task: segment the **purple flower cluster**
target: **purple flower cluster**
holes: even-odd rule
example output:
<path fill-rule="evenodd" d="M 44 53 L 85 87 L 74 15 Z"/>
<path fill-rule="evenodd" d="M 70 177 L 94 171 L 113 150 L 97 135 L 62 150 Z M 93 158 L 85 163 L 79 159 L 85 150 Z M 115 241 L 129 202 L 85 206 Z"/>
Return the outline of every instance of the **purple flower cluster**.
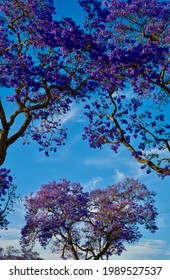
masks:
<path fill-rule="evenodd" d="M 86 98 L 86 94 L 84 88 L 86 82 L 82 82 L 82 74 L 84 74 L 85 60 L 87 51 L 86 48 L 89 37 L 71 18 L 65 18 L 59 21 L 54 19 L 55 11 L 54 2 L 50 0 L 46 1 L 33 0 L 23 1 L 8 1 L 4 0 L 0 8 L 1 22 L 1 27 L 0 34 L 1 38 L 0 57 L 0 88 L 9 88 L 14 91 L 6 97 L 6 101 L 14 103 L 16 110 L 11 114 L 8 126 L 5 123 L 7 118 L 4 109 L 5 105 L 1 103 L 0 111 L 4 113 L 1 119 L 3 134 L 5 138 L 2 144 L 6 149 L 20 137 L 25 137 L 23 142 L 28 144 L 32 140 L 37 141 L 40 146 L 40 150 L 44 150 L 47 156 L 51 150 L 56 151 L 57 146 L 65 143 L 66 135 L 66 129 L 61 127 L 61 119 L 71 108 L 71 104 L 74 100 Z M 8 133 L 18 116 L 22 116 L 24 120 L 18 132 L 7 139 Z M 3 164 L 4 155 L 0 156 L 1 160 L 0 164 Z M 88 71 L 88 62 L 85 67 Z M 8 142 L 7 147 L 4 144 Z"/>
<path fill-rule="evenodd" d="M 112 96 L 111 99 L 105 98 L 98 99 L 94 102 L 85 106 L 85 114 L 88 118 L 90 124 L 84 128 L 83 139 L 87 139 L 89 141 L 90 147 L 102 149 L 102 145 L 109 144 L 113 151 L 118 152 L 118 149 L 122 144 L 128 148 L 134 158 L 143 164 L 140 168 L 147 168 L 146 171 L 148 175 L 150 171 L 149 161 L 155 164 L 154 169 L 156 165 L 161 166 L 160 173 L 162 172 L 167 175 L 169 171 L 168 163 L 169 159 L 165 159 L 164 153 L 168 153 L 170 148 L 168 142 L 170 138 L 169 127 L 166 123 L 163 114 L 156 114 L 151 111 L 145 110 L 145 112 L 141 113 L 143 102 L 137 98 L 125 99 L 124 96 L 117 93 Z M 145 159 L 145 162 L 142 160 Z"/>
<path fill-rule="evenodd" d="M 7 126 L 7 119 L 2 101 L 0 107 L 3 136 L 3 155 L 0 154 L 0 165 L 4 161 L 6 154 L 6 149 L 20 137 L 24 136 L 24 143 L 29 143 L 33 140 L 39 144 L 41 150 L 48 156 L 50 151 L 56 151 L 57 147 L 64 144 L 67 136 L 66 130 L 62 125 L 61 118 L 70 111 L 72 102 L 86 102 L 85 113 L 89 120 L 89 124 L 85 129 L 83 139 L 88 139 L 91 147 L 100 149 L 105 144 L 110 144 L 113 151 L 118 152 L 118 148 L 123 145 L 130 151 L 131 155 L 145 167 L 153 170 L 162 175 L 170 175 L 169 158 L 164 156 L 170 152 L 169 142 L 170 138 L 168 118 L 163 114 L 167 105 L 170 92 L 169 82 L 170 78 L 169 52 L 170 32 L 169 23 L 170 13 L 169 2 L 161 2 L 157 0 L 131 1 L 121 0 L 93 1 L 79 0 L 80 4 L 86 13 L 83 29 L 70 18 L 57 19 L 53 1 L 49 0 L 45 1 L 34 0 L 20 1 L 10 1 L 4 0 L 0 10 L 1 36 L 0 57 L 0 87 L 12 88 L 13 92 L 7 96 L 7 101 L 15 104 L 16 111 L 13 112 Z M 22 115 L 25 119 L 17 133 L 8 138 L 9 133 L 16 119 Z"/>
<path fill-rule="evenodd" d="M 143 164 L 142 168 L 147 167 L 147 174 L 152 169 L 161 174 L 170 175 L 169 156 L 165 157 L 170 151 L 169 141 L 170 139 L 168 118 L 166 119 L 163 111 L 168 104 L 168 100 L 170 92 L 169 82 L 170 78 L 169 55 L 170 30 L 169 25 L 170 10 L 168 2 L 160 2 L 156 0 L 148 1 L 127 1 L 115 0 L 99 1 L 95 0 L 91 1 L 81 0 L 80 3 L 87 14 L 87 19 L 85 23 L 85 28 L 90 30 L 92 38 L 98 45 L 103 46 L 103 51 L 100 55 L 97 62 L 93 63 L 95 70 L 92 74 L 92 78 L 99 82 L 97 96 L 98 107 L 94 102 L 85 107 L 87 116 L 90 123 L 85 129 L 85 133 L 82 139 L 88 139 L 91 147 L 97 148 L 101 148 L 103 144 L 111 144 L 111 148 L 117 152 L 118 148 L 121 144 L 128 148 L 134 158 Z M 124 91 L 124 96 L 118 93 Z M 105 108 L 105 103 L 107 103 L 107 111 Z M 102 98 L 99 97 L 102 90 Z M 108 102 L 108 95 L 110 99 Z"/>
<path fill-rule="evenodd" d="M 46 247 L 46 245 L 52 243 L 53 251 L 61 254 L 61 258 L 86 259 L 102 259 L 102 257 L 107 257 L 112 254 L 120 254 L 125 250 L 124 243 L 125 241 L 133 243 L 139 240 L 142 235 L 138 226 L 142 225 L 147 229 L 153 233 L 157 228 L 155 222 L 157 214 L 154 204 L 154 199 L 155 193 L 148 190 L 146 186 L 136 181 L 128 178 L 120 183 L 111 185 L 104 189 L 97 189 L 88 193 L 83 191 L 82 185 L 76 183 L 72 183 L 64 179 L 58 183 L 54 181 L 42 186 L 38 192 L 25 198 L 26 217 L 26 224 L 22 230 L 22 234 L 21 243 L 24 248 L 32 248 L 35 241 L 39 241 L 42 247 Z"/>

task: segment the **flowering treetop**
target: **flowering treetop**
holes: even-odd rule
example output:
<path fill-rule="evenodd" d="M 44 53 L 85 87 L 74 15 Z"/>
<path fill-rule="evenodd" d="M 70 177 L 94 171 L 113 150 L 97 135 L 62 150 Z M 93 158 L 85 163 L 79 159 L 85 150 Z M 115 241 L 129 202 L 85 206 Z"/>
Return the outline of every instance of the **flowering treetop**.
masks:
<path fill-rule="evenodd" d="M 170 134 L 169 114 L 170 76 L 170 61 L 169 54 L 170 32 L 170 5 L 169 1 L 164 2 L 155 0 L 149 1 L 127 0 L 111 0 L 103 1 L 93 0 L 91 1 L 81 0 L 79 1 L 86 13 L 85 28 L 89 31 L 95 42 L 99 45 L 105 45 L 105 51 L 101 53 L 95 53 L 98 60 L 98 65 L 92 75 L 98 83 L 98 95 L 96 101 L 85 107 L 90 124 L 85 129 L 85 133 L 84 138 L 88 139 L 92 147 L 102 147 L 103 143 L 111 145 L 111 149 L 117 152 L 120 145 L 124 145 L 138 162 L 142 163 L 142 168 L 147 168 L 147 173 L 154 170 L 163 176 L 170 175 L 169 164 L 169 154 L 170 148 L 169 144 Z"/>
<path fill-rule="evenodd" d="M 72 183 L 64 179 L 58 183 L 54 181 L 44 185 L 40 189 L 36 194 L 32 194 L 25 198 L 26 220 L 26 224 L 22 230 L 21 246 L 26 249 L 32 249 L 36 241 L 40 242 L 41 246 L 45 247 L 49 244 L 52 244 L 52 251 L 60 254 L 60 257 L 64 259 L 98 259 L 107 258 L 113 254 L 121 254 L 125 249 L 124 242 L 133 243 L 139 240 L 142 235 L 138 226 L 142 224 L 145 228 L 153 233 L 157 228 L 155 222 L 157 214 L 154 204 L 154 199 L 155 193 L 147 189 L 146 186 L 134 180 L 128 178 L 118 184 L 114 184 L 104 189 L 97 189 L 88 193 L 83 191 L 82 185 L 76 183 Z"/>
<path fill-rule="evenodd" d="M 85 128 L 84 139 L 88 139 L 91 147 L 100 148 L 106 144 L 110 145 L 112 150 L 117 152 L 121 144 L 129 150 L 133 158 L 142 164 L 140 168 L 145 168 L 148 174 L 152 169 L 163 177 L 170 174 L 169 163 L 169 142 L 170 132 L 168 101 L 170 92 L 169 67 L 170 14 L 169 1 L 147 0 L 142 1 L 136 0 L 127 1 L 123 0 L 92 1 L 78 0 L 86 15 L 83 27 L 78 26 L 70 17 L 58 21 L 54 18 L 55 10 L 53 1 L 27 0 L 28 1 L 14 0 L 8 1 L 0 1 L 1 44 L 0 49 L 0 86 L 3 92 L 4 88 L 10 89 L 5 101 L 3 94 L 0 103 L 0 165 L 4 162 L 8 147 L 19 138 L 24 136 L 24 143 L 28 143 L 32 140 L 36 141 L 48 156 L 50 150 L 56 151 L 57 146 L 64 144 L 67 135 L 66 130 L 61 124 L 61 117 L 71 109 L 72 101 L 87 101 L 85 112 L 90 122 Z M 6 113 L 6 101 L 14 104 L 12 114 Z M 22 126 L 16 129 L 15 124 L 18 118 Z"/>
<path fill-rule="evenodd" d="M 84 65 L 84 57 L 86 54 L 86 43 L 87 39 L 83 30 L 71 19 L 67 18 L 60 21 L 54 20 L 55 10 L 53 1 L 27 0 L 29 1 L 16 0 L 6 1 L 0 1 L 0 22 L 1 26 L 0 35 L 1 39 L 0 54 L 0 73 L 1 71 L 0 84 L 1 89 L 0 112 L 1 129 L 0 142 L 0 165 L 5 161 L 7 148 L 19 138 L 24 136 L 24 143 L 30 141 L 29 137 L 37 142 L 48 156 L 48 149 L 56 151 L 56 147 L 64 143 L 66 137 L 66 133 L 65 129 L 61 127 L 61 117 L 70 110 L 71 104 L 75 98 L 80 99 L 86 95 L 83 89 L 84 82 L 85 77 L 81 77 L 81 72 Z M 13 111 L 10 115 L 6 110 L 6 102 L 10 102 L 14 104 Z M 19 119 L 21 124 L 18 130 L 14 127 L 17 119 Z M 3 88 L 7 88 L 9 92 L 4 100 Z M 84 48 L 84 55 L 79 50 Z"/>

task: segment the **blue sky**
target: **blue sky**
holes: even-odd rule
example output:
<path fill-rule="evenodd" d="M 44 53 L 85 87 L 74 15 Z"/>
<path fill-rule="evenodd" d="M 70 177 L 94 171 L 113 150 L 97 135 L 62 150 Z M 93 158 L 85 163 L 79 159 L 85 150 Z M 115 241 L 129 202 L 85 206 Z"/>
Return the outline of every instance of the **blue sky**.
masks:
<path fill-rule="evenodd" d="M 140 169 L 140 165 L 133 159 L 125 148 L 121 148 L 118 154 L 114 154 L 106 145 L 103 150 L 96 150 L 89 148 L 88 141 L 83 141 L 81 135 L 86 122 L 81 105 L 75 103 L 67 116 L 63 117 L 62 124 L 68 128 L 68 138 L 66 146 L 58 148 L 57 154 L 51 154 L 48 159 L 43 153 L 39 153 L 37 144 L 32 143 L 26 146 L 22 146 L 20 139 L 9 148 L 6 161 L 4 167 L 11 169 L 12 174 L 16 175 L 17 192 L 22 196 L 27 195 L 31 192 L 36 192 L 42 184 L 47 183 L 53 179 L 57 181 L 61 178 L 66 178 L 72 181 L 79 182 L 88 190 L 97 187 L 104 187 L 110 184 L 116 183 L 127 177 L 132 177 L 147 185 L 149 189 L 156 191 L 156 206 L 159 214 L 157 220 L 158 231 L 153 235 L 143 230 L 143 236 L 139 243 L 127 247 L 127 252 L 123 253 L 121 257 L 113 256 L 113 259 L 170 259 L 170 237 L 169 233 L 170 229 L 170 179 L 166 178 L 163 180 L 157 176 L 154 172 L 148 175 L 144 171 Z M 24 225 L 24 210 L 22 204 L 18 202 L 15 207 L 15 215 L 11 214 L 9 218 L 11 221 L 7 231 L 1 231 L 0 246 L 6 246 L 11 245 L 18 246 L 18 241 L 20 237 L 20 230 Z M 77 0 L 62 0 L 60 5 L 58 5 L 58 16 L 64 15 L 72 17 L 81 24 L 82 21 L 82 14 L 79 9 L 77 4 Z M 49 249 L 45 251 L 37 244 L 37 250 L 41 252 L 41 256 L 46 259 L 55 259 L 58 257 L 54 254 L 51 254 Z M 8 104 L 8 111 L 10 109 Z"/>

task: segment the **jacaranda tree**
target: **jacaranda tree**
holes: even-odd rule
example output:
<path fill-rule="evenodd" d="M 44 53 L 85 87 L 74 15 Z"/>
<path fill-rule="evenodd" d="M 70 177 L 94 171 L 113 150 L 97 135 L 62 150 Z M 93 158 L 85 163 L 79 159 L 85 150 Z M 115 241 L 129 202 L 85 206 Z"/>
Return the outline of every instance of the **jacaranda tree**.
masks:
<path fill-rule="evenodd" d="M 0 50 L 0 85 L 1 89 L 0 112 L 1 129 L 0 138 L 0 164 L 3 164 L 8 147 L 16 141 L 19 137 L 24 137 L 23 143 L 28 143 L 34 139 L 40 146 L 40 150 L 44 150 L 47 156 L 50 149 L 56 151 L 57 146 L 64 143 L 66 136 L 66 130 L 61 125 L 61 117 L 69 111 L 72 103 L 76 98 L 80 99 L 86 95 L 85 89 L 83 89 L 86 79 L 81 72 L 84 67 L 84 58 L 86 54 L 87 37 L 82 29 L 75 24 L 73 20 L 68 18 L 58 21 L 54 19 L 55 13 L 55 8 L 52 0 L 9 0 L 0 1 L 0 23 L 1 27 L 0 32 L 1 43 Z M 84 50 L 83 55 L 80 50 Z"/>
<path fill-rule="evenodd" d="M 58 21 L 53 1 L 35 0 L 5 0 L 0 2 L 0 22 L 1 26 L 0 35 L 1 39 L 0 54 L 0 85 L 2 93 L 0 104 L 0 165 L 4 162 L 7 150 L 18 138 L 23 137 L 23 143 L 28 143 L 33 140 L 37 142 L 48 157 L 50 151 L 56 151 L 57 146 L 64 144 L 67 135 L 66 130 L 61 124 L 61 117 L 71 109 L 72 102 L 88 100 L 84 110 L 90 122 L 85 128 L 83 139 L 88 139 L 91 147 L 100 148 L 106 144 L 110 145 L 112 150 L 117 152 L 121 144 L 129 150 L 133 158 L 142 164 L 140 168 L 145 168 L 148 174 L 152 169 L 163 177 L 170 174 L 169 163 L 169 135 L 168 102 L 170 90 L 169 69 L 169 46 L 170 34 L 169 27 L 170 9 L 169 1 L 147 0 L 142 1 L 136 0 L 109 0 L 105 1 L 97 0 L 78 0 L 85 12 L 84 27 L 80 28 L 70 17 Z M 11 103 L 11 111 L 9 112 L 9 103 Z"/>
<path fill-rule="evenodd" d="M 4 169 L 6 168 L 1 168 L 0 171 L 0 229 L 6 229 L 8 224 L 7 216 L 11 211 L 13 207 L 13 203 L 15 202 L 16 198 L 15 189 L 16 191 L 16 186 L 14 185 L 12 176 L 10 174 L 10 170 Z"/>
<path fill-rule="evenodd" d="M 104 189 L 97 189 L 88 193 L 83 191 L 82 185 L 76 183 L 72 183 L 64 179 L 58 183 L 54 181 L 41 186 L 40 190 L 35 194 L 25 197 L 26 219 L 26 224 L 22 230 L 21 246 L 26 249 L 32 249 L 37 240 L 45 248 L 49 243 L 52 247 L 52 251 L 59 254 L 62 259 L 83 259 L 87 260 L 94 259 L 94 260 L 105 259 L 114 254 L 120 255 L 125 249 L 125 243 L 136 243 L 142 236 L 138 226 L 142 225 L 148 230 L 153 233 L 157 228 L 155 224 L 155 220 L 157 213 L 154 204 L 154 199 L 155 193 L 148 190 L 146 186 L 135 180 L 127 178 L 121 183 L 111 185 Z"/>
<path fill-rule="evenodd" d="M 170 61 L 169 54 L 170 32 L 170 1 L 146 0 L 142 1 L 138 0 L 108 0 L 104 1 L 96 0 L 89 1 L 85 0 L 79 0 L 86 13 L 85 27 L 89 32 L 96 43 L 100 46 L 106 46 L 102 53 L 97 50 L 90 50 L 94 54 L 92 58 L 95 71 L 91 75 L 98 84 L 97 90 L 98 92 L 96 100 L 85 106 L 86 112 L 90 123 L 85 129 L 85 133 L 84 138 L 89 140 L 91 147 L 100 148 L 105 144 L 109 144 L 112 150 L 117 152 L 119 147 L 123 145 L 129 150 L 133 158 L 142 164 L 140 168 L 146 168 L 147 174 L 152 170 L 163 176 L 170 175 L 170 170 L 169 166 L 170 161 L 169 157 L 170 147 L 169 143 L 170 137 L 169 109 L 170 83 Z"/>

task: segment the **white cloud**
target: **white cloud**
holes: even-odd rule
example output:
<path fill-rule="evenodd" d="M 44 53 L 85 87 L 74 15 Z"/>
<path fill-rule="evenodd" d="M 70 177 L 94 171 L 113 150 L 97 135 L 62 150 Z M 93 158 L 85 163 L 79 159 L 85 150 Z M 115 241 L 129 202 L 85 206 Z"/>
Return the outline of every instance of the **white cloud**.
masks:
<path fill-rule="evenodd" d="M 121 255 L 121 256 L 114 255 L 109 259 L 116 260 L 148 260 L 157 259 L 164 258 L 166 259 L 170 254 L 170 244 L 167 244 L 166 240 L 154 239 L 145 239 L 134 245 L 130 245 L 128 244 L 125 246 L 127 251 L 124 251 Z M 16 248 L 20 249 L 19 241 L 20 237 L 20 230 L 15 228 L 11 228 L 6 231 L 2 231 L 1 238 L 1 246 L 4 247 L 13 246 Z M 52 253 L 51 252 L 50 246 L 49 246 L 45 249 L 42 248 L 40 244 L 37 241 L 33 250 L 39 252 L 41 257 L 44 259 L 48 260 L 52 260 L 59 259 L 59 255 Z M 99 177 L 98 178 L 94 178 L 90 181 L 95 184 L 94 185 L 101 181 L 103 179 Z"/>
<path fill-rule="evenodd" d="M 25 213 L 24 201 L 20 201 L 16 203 L 14 208 L 15 214 L 21 218 L 23 218 Z"/>
<path fill-rule="evenodd" d="M 124 173 L 118 169 L 116 169 L 115 172 L 114 181 L 116 181 L 116 183 L 121 181 L 127 177 L 125 174 L 126 173 Z"/>
<path fill-rule="evenodd" d="M 122 90 L 115 91 L 113 94 L 113 96 L 116 96 L 122 94 L 120 95 L 125 95 L 126 96 L 126 100 L 129 99 L 130 100 L 134 97 L 136 96 L 136 92 L 135 94 L 131 88 L 130 89 Z"/>
<path fill-rule="evenodd" d="M 71 120 L 75 118 L 76 116 L 76 120 L 77 122 L 77 118 L 79 110 L 78 106 L 74 105 L 72 105 L 70 109 L 66 114 L 60 115 L 55 114 L 53 117 L 49 116 L 48 119 L 48 120 L 52 122 L 55 121 L 61 123 L 62 126 L 69 122 Z M 42 129 L 41 126 L 41 121 L 39 120 L 37 121 L 34 122 L 34 123 L 40 130 Z"/>
<path fill-rule="evenodd" d="M 165 156 L 167 156 L 168 152 L 169 153 L 168 149 L 165 148 L 164 150 L 154 149 L 146 150 L 145 153 L 147 155 L 153 154 L 157 154 Z"/>
<path fill-rule="evenodd" d="M 144 242 L 140 242 L 135 245 L 127 245 L 126 247 L 127 251 L 123 252 L 120 256 L 114 255 L 109 259 L 118 260 L 146 260 L 159 259 L 161 254 L 162 258 L 164 256 L 170 255 L 170 244 L 168 247 L 167 244 L 164 240 L 159 240 L 146 239 L 142 241 Z M 45 251 L 37 242 L 35 249 L 36 250 L 40 253 L 41 257 L 47 260 L 52 260 L 59 259 L 59 255 L 55 254 L 56 253 L 51 253 L 50 247 L 48 247 Z"/>
<path fill-rule="evenodd" d="M 77 116 L 78 111 L 78 107 L 74 106 L 72 106 L 71 110 L 65 115 L 64 115 L 60 118 L 61 120 L 61 124 L 63 125 L 72 119 L 75 118 L 76 114 Z"/>
<path fill-rule="evenodd" d="M 4 248 L 8 247 L 9 246 L 13 246 L 18 249 L 20 249 L 19 241 L 21 236 L 20 233 L 20 229 L 16 228 L 10 228 L 7 230 L 2 230 L 0 234 L 1 238 L 0 236 L 0 246 Z"/>
<path fill-rule="evenodd" d="M 56 253 L 52 253 L 51 250 L 51 246 L 49 245 L 47 245 L 46 249 L 45 249 L 41 246 L 39 242 L 36 242 L 35 244 L 34 251 L 38 252 L 40 255 L 40 257 L 46 260 L 58 260 L 60 259 L 60 255 Z"/>
<path fill-rule="evenodd" d="M 46 260 L 52 260 L 59 259 L 59 255 L 55 254 L 56 253 L 51 253 L 51 251 L 49 247 L 46 249 L 44 249 L 37 241 L 36 243 L 33 250 L 34 251 L 38 252 L 40 255 L 40 257 Z M 20 250 L 21 248 L 19 241 L 20 241 L 18 237 L 17 239 L 11 239 L 5 240 L 7 239 L 1 239 L 1 241 L 0 246 L 4 248 L 4 249 L 8 247 L 9 246 L 13 246 L 15 248 Z"/>
<path fill-rule="evenodd" d="M 99 176 L 99 177 L 92 178 L 90 181 L 86 182 L 83 184 L 84 188 L 90 190 L 88 189 L 92 190 L 95 189 L 98 183 L 103 181 L 103 178 Z"/>
<path fill-rule="evenodd" d="M 141 169 L 141 164 L 133 159 L 129 160 L 130 161 L 126 160 L 125 159 L 126 166 L 127 164 L 127 169 L 129 172 L 128 176 L 132 176 L 134 180 L 135 179 L 139 179 L 149 176 L 146 174 L 146 170 L 145 169 Z"/>
<path fill-rule="evenodd" d="M 12 246 L 16 248 L 16 249 L 20 249 L 19 239 L 10 239 L 8 240 L 2 239 L 0 245 L 3 249 L 8 248 L 6 247 Z"/>
<path fill-rule="evenodd" d="M 121 256 L 113 256 L 109 259 L 113 259 L 132 260 L 150 260 L 159 258 L 160 255 L 166 255 L 170 253 L 170 244 L 168 247 L 165 240 L 156 240 L 148 239 L 150 240 L 145 240 L 142 242 L 138 243 L 135 245 L 127 245 L 126 247 L 127 251 L 123 252 Z"/>
<path fill-rule="evenodd" d="M 10 228 L 7 230 L 2 230 L 1 233 L 1 242 L 4 242 L 2 241 L 6 242 L 6 241 L 8 242 L 10 240 L 16 240 L 20 238 L 20 229 L 16 228 Z"/>
<path fill-rule="evenodd" d="M 167 228 L 167 224 L 164 218 L 165 217 L 160 216 L 162 217 L 158 216 L 156 223 L 158 228 Z"/>

